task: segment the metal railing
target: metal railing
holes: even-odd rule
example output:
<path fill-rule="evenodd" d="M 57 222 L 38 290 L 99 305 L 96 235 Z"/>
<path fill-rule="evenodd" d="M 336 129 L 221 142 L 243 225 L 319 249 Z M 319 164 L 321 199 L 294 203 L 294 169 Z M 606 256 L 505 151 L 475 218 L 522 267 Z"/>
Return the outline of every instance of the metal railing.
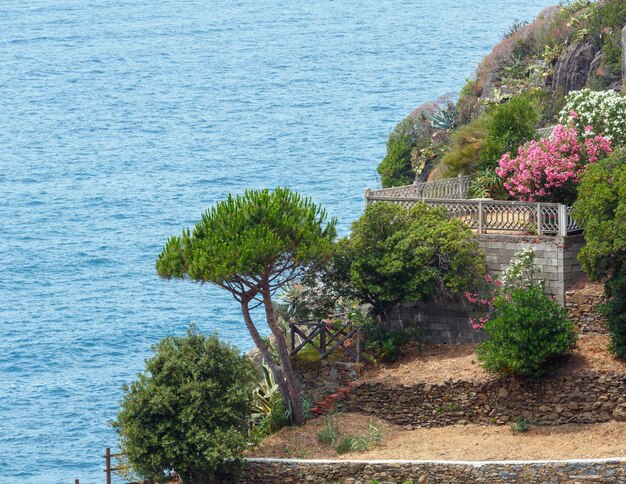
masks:
<path fill-rule="evenodd" d="M 442 207 L 446 209 L 450 217 L 461 219 L 480 234 L 487 233 L 521 233 L 543 235 L 559 235 L 564 236 L 582 232 L 581 228 L 571 217 L 571 207 L 561 204 L 554 203 L 534 202 L 503 201 L 479 199 L 425 199 L 415 196 L 390 194 L 382 190 L 372 191 L 367 190 L 366 195 L 366 204 L 385 201 L 398 204 L 408 208 L 420 201 L 430 205 Z"/>

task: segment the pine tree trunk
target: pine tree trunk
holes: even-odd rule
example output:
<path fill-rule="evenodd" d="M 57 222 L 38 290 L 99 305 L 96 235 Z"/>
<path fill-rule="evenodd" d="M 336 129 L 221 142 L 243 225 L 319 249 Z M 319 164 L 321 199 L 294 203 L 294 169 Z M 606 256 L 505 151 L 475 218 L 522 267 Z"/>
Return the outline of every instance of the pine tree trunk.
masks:
<path fill-rule="evenodd" d="M 289 352 L 284 335 L 277 323 L 270 292 L 267 289 L 263 291 L 263 302 L 265 309 L 267 322 L 276 340 L 281 365 L 287 386 L 291 405 L 293 420 L 296 425 L 303 425 L 305 422 L 304 412 L 300 396 L 297 390 L 295 374 L 289 356 Z"/>
<path fill-rule="evenodd" d="M 243 316 L 245 323 L 254 342 L 274 376 L 276 382 L 280 393 L 285 403 L 286 404 L 291 401 L 291 397 L 285 376 L 282 369 L 274 359 L 267 345 L 258 332 L 251 317 L 248 304 L 249 304 L 249 300 L 244 299 L 241 303 Z"/>

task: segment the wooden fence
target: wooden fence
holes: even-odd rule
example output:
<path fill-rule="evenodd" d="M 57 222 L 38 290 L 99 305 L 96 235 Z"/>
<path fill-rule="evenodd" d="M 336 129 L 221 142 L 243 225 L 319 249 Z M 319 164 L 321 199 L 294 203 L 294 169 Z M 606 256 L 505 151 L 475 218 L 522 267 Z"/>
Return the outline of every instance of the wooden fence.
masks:
<path fill-rule="evenodd" d="M 310 320 L 294 323 L 290 323 L 291 355 L 295 355 L 308 344 L 312 347 L 319 353 L 321 359 L 325 359 L 332 352 L 340 348 L 355 362 L 359 362 L 360 356 L 360 348 L 359 327 L 353 325 L 349 322 L 343 322 L 339 323 L 326 320 Z M 348 344 L 354 336 L 356 339 L 356 350 L 354 351 L 348 347 Z M 331 319 L 338 317 L 335 314 Z"/>

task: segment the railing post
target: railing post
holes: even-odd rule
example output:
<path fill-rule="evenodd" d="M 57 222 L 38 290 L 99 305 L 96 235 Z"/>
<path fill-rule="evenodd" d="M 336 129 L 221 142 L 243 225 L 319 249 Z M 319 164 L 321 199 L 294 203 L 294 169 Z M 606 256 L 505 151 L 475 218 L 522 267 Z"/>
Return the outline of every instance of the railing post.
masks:
<path fill-rule="evenodd" d="M 536 213 L 537 225 L 537 231 L 538 235 L 543 235 L 542 220 L 542 211 L 541 202 L 537 203 Z"/>
<path fill-rule="evenodd" d="M 369 198 L 371 191 L 369 188 L 365 190 L 365 206 L 367 207 L 369 203 Z"/>
<path fill-rule="evenodd" d="M 465 198 L 464 187 L 463 178 L 461 174 L 460 173 L 457 177 L 457 181 L 458 193 L 459 199 L 463 199 Z"/>
<path fill-rule="evenodd" d="M 111 484 L 111 449 L 107 447 L 105 453 L 106 469 L 105 467 L 106 479 L 106 484 Z"/>
<path fill-rule="evenodd" d="M 482 200 L 478 200 L 478 223 L 479 221 L 478 233 L 481 234 L 483 233 L 483 204 Z"/>
<path fill-rule="evenodd" d="M 290 331 L 291 347 L 291 351 L 293 351 L 295 347 L 295 336 L 294 323 L 291 323 L 290 326 Z"/>
<path fill-rule="evenodd" d="M 321 327 L 320 336 L 320 347 L 323 355 L 326 351 L 326 333 L 327 329 L 326 324 L 322 323 Z"/>
<path fill-rule="evenodd" d="M 559 235 L 564 236 L 568 236 L 569 215 L 567 210 L 567 206 L 563 204 L 558 204 L 558 219 Z"/>

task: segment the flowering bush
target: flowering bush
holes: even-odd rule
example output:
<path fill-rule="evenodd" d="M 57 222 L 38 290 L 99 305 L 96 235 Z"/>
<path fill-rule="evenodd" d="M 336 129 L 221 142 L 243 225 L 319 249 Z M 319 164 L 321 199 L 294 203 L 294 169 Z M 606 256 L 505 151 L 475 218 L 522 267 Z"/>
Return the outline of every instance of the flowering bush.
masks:
<path fill-rule="evenodd" d="M 626 98 L 617 92 L 611 91 L 593 91 L 587 89 L 572 91 L 567 95 L 565 107 L 561 110 L 559 121 L 564 124 L 574 125 L 580 137 L 588 138 L 590 131 L 588 127 L 591 126 L 593 132 L 600 134 L 611 141 L 614 146 L 626 144 Z"/>
<path fill-rule="evenodd" d="M 486 285 L 481 293 L 465 293 L 467 300 L 475 306 L 478 316 L 469 319 L 475 329 L 484 328 L 490 338 L 477 348 L 477 357 L 487 371 L 525 376 L 539 376 L 548 370 L 550 361 L 569 352 L 577 340 L 574 325 L 568 318 L 564 309 L 544 294 L 544 281 L 538 278 L 538 268 L 534 265 L 535 249 L 530 246 L 515 255 L 500 281 L 485 276 Z"/>
<path fill-rule="evenodd" d="M 534 265 L 535 249 L 530 246 L 516 253 L 504 273 L 501 281 L 494 278 L 487 273 L 484 277 L 485 283 L 479 292 L 474 293 L 467 291 L 464 294 L 468 302 L 474 306 L 474 316 L 469 318 L 470 323 L 474 329 L 484 328 L 485 324 L 496 316 L 495 311 L 495 300 L 501 296 L 508 300 L 513 290 L 539 286 L 543 291 L 544 281 L 538 278 L 539 269 Z"/>
<path fill-rule="evenodd" d="M 611 141 L 607 138 L 593 134 L 591 127 L 585 127 L 585 138 L 580 141 L 576 129 L 572 126 L 557 125 L 550 138 L 530 142 L 519 148 L 517 157 L 511 157 L 510 153 L 503 155 L 495 172 L 504 180 L 504 186 L 513 197 L 525 201 L 538 201 L 572 203 L 576 197 L 576 187 L 579 175 L 588 163 L 594 163 L 611 152 Z"/>

